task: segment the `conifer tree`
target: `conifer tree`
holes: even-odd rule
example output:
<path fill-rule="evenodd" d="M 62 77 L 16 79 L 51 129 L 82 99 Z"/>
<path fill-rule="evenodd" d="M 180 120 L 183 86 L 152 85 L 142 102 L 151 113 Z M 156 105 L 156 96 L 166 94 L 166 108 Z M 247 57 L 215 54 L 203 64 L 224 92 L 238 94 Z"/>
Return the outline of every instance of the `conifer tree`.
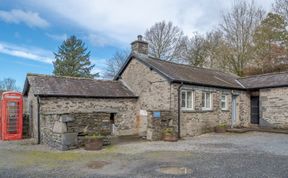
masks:
<path fill-rule="evenodd" d="M 55 61 L 53 63 L 54 69 L 53 74 L 57 76 L 66 76 L 79 77 L 92 78 L 97 77 L 100 75 L 98 73 L 94 74 L 91 73 L 91 71 L 94 67 L 96 65 L 92 65 L 90 59 L 90 51 L 87 52 L 87 48 L 85 47 L 85 43 L 83 42 L 75 36 L 73 35 L 64 41 L 58 49 L 58 53 L 54 53 L 55 57 Z"/>

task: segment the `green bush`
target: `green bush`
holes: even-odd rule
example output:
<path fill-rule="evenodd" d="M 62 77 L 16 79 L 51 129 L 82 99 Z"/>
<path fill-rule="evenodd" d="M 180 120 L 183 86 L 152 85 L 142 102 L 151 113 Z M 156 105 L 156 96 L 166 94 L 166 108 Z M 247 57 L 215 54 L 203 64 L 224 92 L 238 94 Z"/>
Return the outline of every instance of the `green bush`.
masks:
<path fill-rule="evenodd" d="M 226 128 L 227 126 L 227 124 L 226 123 L 222 123 L 220 124 L 216 127 L 222 128 Z"/>
<path fill-rule="evenodd" d="M 174 128 L 169 127 L 164 129 L 163 129 L 162 133 L 165 135 L 175 135 L 176 134 Z"/>
<path fill-rule="evenodd" d="M 93 133 L 93 134 L 85 136 L 85 138 L 90 139 L 102 139 L 106 136 L 104 136 L 98 133 Z"/>

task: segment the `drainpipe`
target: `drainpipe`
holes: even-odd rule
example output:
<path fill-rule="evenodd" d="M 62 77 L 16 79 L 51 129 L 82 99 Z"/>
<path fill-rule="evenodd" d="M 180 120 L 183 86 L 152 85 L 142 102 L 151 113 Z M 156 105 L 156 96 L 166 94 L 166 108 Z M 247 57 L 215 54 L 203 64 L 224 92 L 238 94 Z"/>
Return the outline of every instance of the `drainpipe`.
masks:
<path fill-rule="evenodd" d="M 40 125 L 40 99 L 38 95 L 37 97 L 37 127 L 38 135 L 37 144 L 40 144 L 41 140 L 41 136 Z"/>
<path fill-rule="evenodd" d="M 181 130 L 180 126 L 181 124 L 180 120 L 181 118 L 181 108 L 180 104 L 181 100 L 180 101 L 181 95 L 180 97 L 181 93 L 181 89 L 183 85 L 183 81 L 178 88 L 178 137 L 180 140 L 181 136 L 181 132 L 180 134 Z"/>

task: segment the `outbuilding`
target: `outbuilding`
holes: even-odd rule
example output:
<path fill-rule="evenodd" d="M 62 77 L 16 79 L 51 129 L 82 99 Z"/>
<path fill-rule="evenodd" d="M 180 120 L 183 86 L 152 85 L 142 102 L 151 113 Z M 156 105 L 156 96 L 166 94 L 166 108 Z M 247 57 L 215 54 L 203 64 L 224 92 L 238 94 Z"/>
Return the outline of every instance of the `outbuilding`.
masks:
<path fill-rule="evenodd" d="M 83 78 L 63 77 L 50 76 L 46 75 L 28 74 L 25 84 L 23 93 L 27 98 L 27 102 L 29 109 L 30 121 L 30 125 L 32 136 L 38 143 L 42 142 L 56 148 L 63 150 L 71 149 L 78 146 L 78 142 L 81 142 L 82 135 L 86 132 L 100 133 L 100 131 L 118 135 L 131 135 L 136 134 L 134 119 L 136 116 L 135 108 L 137 100 L 137 96 L 119 81 L 108 81 Z"/>

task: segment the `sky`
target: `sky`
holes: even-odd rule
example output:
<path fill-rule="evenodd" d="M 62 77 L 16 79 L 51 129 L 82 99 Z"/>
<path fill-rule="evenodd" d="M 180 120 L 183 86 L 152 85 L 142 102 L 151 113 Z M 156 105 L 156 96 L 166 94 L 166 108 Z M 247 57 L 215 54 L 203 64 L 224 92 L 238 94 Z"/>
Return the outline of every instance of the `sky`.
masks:
<path fill-rule="evenodd" d="M 221 15 L 233 5 L 234 0 L 128 0 L 37 0 L 0 0 L 0 80 L 8 77 L 16 79 L 18 87 L 22 88 L 27 73 L 52 74 L 54 56 L 53 52 L 57 52 L 58 47 L 68 36 L 75 35 L 83 41 L 91 52 L 91 60 L 95 67 L 93 72 L 100 72 L 102 75 L 106 66 L 106 59 L 110 59 L 116 51 L 130 48 L 130 43 L 135 40 L 137 35 L 144 34 L 146 30 L 156 22 L 163 21 L 171 21 L 182 29 L 186 35 L 191 36 L 196 32 L 204 34 L 204 33 L 217 27 L 221 20 Z M 274 0 L 255 0 L 256 4 L 268 11 L 269 11 Z"/>

